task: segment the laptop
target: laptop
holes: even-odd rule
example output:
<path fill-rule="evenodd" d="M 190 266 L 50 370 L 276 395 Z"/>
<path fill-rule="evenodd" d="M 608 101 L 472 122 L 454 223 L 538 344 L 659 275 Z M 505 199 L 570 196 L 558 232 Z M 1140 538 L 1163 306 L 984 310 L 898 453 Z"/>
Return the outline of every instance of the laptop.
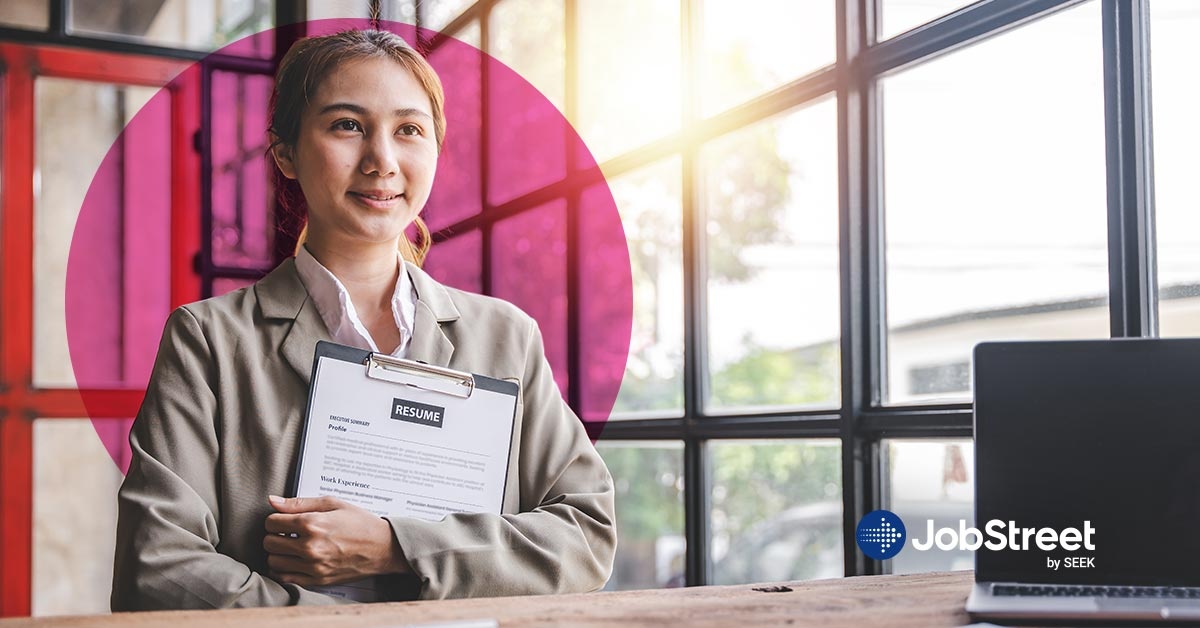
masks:
<path fill-rule="evenodd" d="M 983 343 L 974 352 L 974 428 L 976 452 L 976 529 L 991 544 L 975 551 L 976 581 L 965 608 L 975 619 L 1004 620 L 1200 621 L 1200 339 L 1115 339 L 1111 340 Z"/>

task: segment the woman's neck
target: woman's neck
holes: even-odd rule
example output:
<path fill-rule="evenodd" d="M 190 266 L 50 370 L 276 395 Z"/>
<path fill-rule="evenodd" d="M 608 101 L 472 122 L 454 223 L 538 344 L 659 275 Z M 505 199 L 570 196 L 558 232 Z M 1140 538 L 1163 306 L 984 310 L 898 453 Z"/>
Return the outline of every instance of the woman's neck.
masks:
<path fill-rule="evenodd" d="M 338 278 L 349 293 L 351 299 L 361 318 L 370 319 L 391 311 L 391 300 L 394 294 L 399 270 L 397 259 L 397 242 L 373 244 L 358 242 L 340 244 L 310 233 L 305 245 L 316 260 Z"/>

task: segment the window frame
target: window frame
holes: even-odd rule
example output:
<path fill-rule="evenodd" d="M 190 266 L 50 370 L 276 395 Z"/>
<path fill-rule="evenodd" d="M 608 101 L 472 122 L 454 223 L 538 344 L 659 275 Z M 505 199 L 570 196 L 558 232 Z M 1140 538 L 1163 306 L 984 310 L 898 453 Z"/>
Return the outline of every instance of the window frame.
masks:
<path fill-rule="evenodd" d="M 684 416 L 590 423 L 590 434 L 613 440 L 676 440 L 684 443 L 686 580 L 689 585 L 710 584 L 712 571 L 709 531 L 711 460 L 705 444 L 712 439 L 807 438 L 839 437 L 842 451 L 843 539 L 853 539 L 858 519 L 883 504 L 882 444 L 885 438 L 971 438 L 973 429 L 971 403 L 884 405 L 887 340 L 886 330 L 882 184 L 883 162 L 879 81 L 886 76 L 1090 0 L 982 0 L 883 41 L 878 41 L 877 19 L 883 0 L 837 0 L 837 61 L 775 90 L 705 119 L 699 115 L 697 59 L 701 0 L 680 0 L 684 84 L 683 121 L 679 130 L 601 163 L 601 169 L 612 177 L 678 154 L 682 163 L 684 303 Z M 838 125 L 841 406 L 835 410 L 815 410 L 709 413 L 704 410 L 708 369 L 704 216 L 699 187 L 699 150 L 710 139 L 831 95 L 837 96 Z M 1148 59 L 1148 0 L 1096 0 L 1102 13 L 1108 233 L 1110 336 L 1157 336 Z M 565 115 L 572 120 L 578 102 L 577 0 L 565 0 L 567 50 Z M 487 21 L 492 8 L 504 0 L 479 0 L 442 31 L 450 36 L 478 19 L 482 31 L 481 48 L 488 51 Z M 843 543 L 846 576 L 884 573 L 884 564 L 865 557 L 853 543 Z M 435 242 L 457 231 L 483 226 L 485 247 L 492 217 L 486 207 L 482 215 L 437 232 Z M 571 382 L 578 382 L 578 312 L 570 311 Z M 580 280 L 577 262 L 568 272 L 569 303 L 576 304 Z M 568 240 L 568 256 L 578 255 L 574 229 Z M 522 208 L 518 198 L 502 211 L 506 216 Z M 567 399 L 577 408 L 578 392 L 574 386 Z"/>

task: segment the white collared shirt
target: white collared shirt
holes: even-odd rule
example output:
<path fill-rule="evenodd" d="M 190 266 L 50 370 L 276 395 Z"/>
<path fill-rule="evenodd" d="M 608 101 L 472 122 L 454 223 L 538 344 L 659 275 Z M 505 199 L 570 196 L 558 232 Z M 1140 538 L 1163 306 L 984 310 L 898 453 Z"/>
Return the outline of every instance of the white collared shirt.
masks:
<path fill-rule="evenodd" d="M 300 278 L 314 303 L 333 340 L 337 343 L 375 352 L 381 351 L 359 317 L 348 292 L 339 279 L 311 255 L 306 246 L 302 246 L 296 256 L 296 268 Z M 416 294 L 404 265 L 403 259 L 397 251 L 397 258 L 400 271 L 391 303 L 394 318 L 400 337 L 400 342 L 391 355 L 397 357 L 404 357 L 411 342 L 413 321 L 415 317 Z"/>

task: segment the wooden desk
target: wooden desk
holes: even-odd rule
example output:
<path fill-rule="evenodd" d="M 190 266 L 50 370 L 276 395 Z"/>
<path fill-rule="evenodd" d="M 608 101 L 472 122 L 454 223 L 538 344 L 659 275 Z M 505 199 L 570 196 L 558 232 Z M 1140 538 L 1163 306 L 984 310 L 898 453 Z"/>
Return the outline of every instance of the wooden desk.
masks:
<path fill-rule="evenodd" d="M 131 613 L 85 617 L 0 620 L 0 628 L 76 626 L 90 628 L 168 626 L 175 628 L 249 626 L 254 628 L 299 627 L 396 627 L 428 622 L 489 618 L 497 619 L 502 626 L 666 627 L 670 626 L 755 628 L 759 626 L 890 626 L 905 627 L 960 626 L 971 622 L 963 608 L 974 578 L 971 570 L 918 575 L 858 577 L 786 584 L 793 591 L 769 593 L 752 590 L 762 585 L 721 586 L 549 596 L 410 602 L 351 606 Z"/>

